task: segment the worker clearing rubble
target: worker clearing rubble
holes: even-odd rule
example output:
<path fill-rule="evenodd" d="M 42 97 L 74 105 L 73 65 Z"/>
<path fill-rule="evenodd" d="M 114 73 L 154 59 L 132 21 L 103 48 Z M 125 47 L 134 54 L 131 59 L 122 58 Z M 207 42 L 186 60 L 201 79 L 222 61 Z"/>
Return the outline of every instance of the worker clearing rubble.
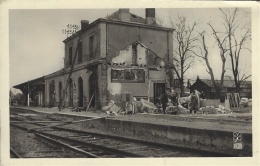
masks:
<path fill-rule="evenodd" d="M 167 114 L 169 114 L 173 112 L 174 110 L 174 106 L 171 100 L 172 99 L 168 99 L 167 106 L 165 112 Z"/>
<path fill-rule="evenodd" d="M 126 103 L 126 114 L 131 114 L 132 115 L 136 114 L 137 110 L 137 104 L 136 106 L 137 102 L 136 104 L 137 100 L 134 96 L 132 100 L 132 101 Z"/>
<path fill-rule="evenodd" d="M 195 89 L 190 96 L 190 105 L 189 103 L 190 109 L 190 114 L 194 113 L 193 112 L 193 110 L 195 114 L 199 109 L 199 97 L 198 92 L 197 94 Z"/>

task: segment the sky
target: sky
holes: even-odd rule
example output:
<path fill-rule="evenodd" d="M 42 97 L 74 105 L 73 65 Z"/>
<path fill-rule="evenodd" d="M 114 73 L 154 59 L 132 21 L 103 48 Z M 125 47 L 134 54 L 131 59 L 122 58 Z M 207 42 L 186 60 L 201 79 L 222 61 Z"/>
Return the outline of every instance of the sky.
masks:
<path fill-rule="evenodd" d="M 88 20 L 92 22 L 99 18 L 104 17 L 118 10 L 119 9 L 13 9 L 9 11 L 9 47 L 10 79 L 10 87 L 54 72 L 62 68 L 63 68 L 64 46 L 63 41 L 67 36 L 66 34 L 62 34 L 62 29 L 66 28 L 67 24 L 73 24 L 80 25 L 80 20 Z M 169 19 L 172 18 L 174 21 L 178 15 L 187 17 L 190 23 L 195 21 L 199 24 L 195 33 L 205 31 L 206 35 L 207 45 L 209 49 L 210 62 L 217 78 L 220 78 L 220 70 L 221 60 L 219 56 L 219 50 L 209 28 L 210 27 L 205 24 L 209 22 L 218 30 L 223 30 L 221 14 L 218 8 L 206 8 L 202 9 L 196 8 L 191 9 L 183 8 L 173 8 L 169 9 L 156 9 L 156 16 L 162 20 L 163 20 L 163 26 L 170 27 Z M 187 72 L 186 79 L 196 80 L 197 75 L 201 78 L 209 78 L 205 64 L 202 62 L 196 61 L 192 67 L 192 69 Z M 252 58 L 251 52 L 247 51 L 243 51 L 241 55 L 241 65 L 248 74 L 251 74 Z M 251 25 L 251 10 L 247 8 L 240 8 L 241 16 L 240 20 L 242 24 Z M 130 12 L 145 18 L 145 9 L 130 9 Z M 251 48 L 251 42 L 247 43 L 247 47 Z M 227 68 L 231 68 L 231 66 L 227 64 Z M 230 74 L 230 70 L 228 70 L 226 74 Z"/>

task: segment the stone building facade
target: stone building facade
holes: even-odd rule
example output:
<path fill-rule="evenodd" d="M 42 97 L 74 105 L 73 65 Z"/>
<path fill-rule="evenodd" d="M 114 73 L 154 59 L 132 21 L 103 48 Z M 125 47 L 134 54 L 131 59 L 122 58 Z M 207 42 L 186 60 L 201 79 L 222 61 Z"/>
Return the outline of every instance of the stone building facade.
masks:
<path fill-rule="evenodd" d="M 119 105 L 123 106 L 125 102 L 129 100 L 133 96 L 137 98 L 144 98 L 152 101 L 155 97 L 164 91 L 166 87 L 170 87 L 173 76 L 172 70 L 168 67 L 173 58 L 173 29 L 163 27 L 156 24 L 155 17 L 155 9 L 146 9 L 146 18 L 142 18 L 129 12 L 129 9 L 121 9 L 105 18 L 100 18 L 89 24 L 88 21 L 81 21 L 81 30 L 64 40 L 65 48 L 64 68 L 49 75 L 45 76 L 45 100 L 47 105 L 52 106 L 58 106 L 62 96 L 62 92 L 65 86 L 72 63 L 74 54 L 78 44 L 77 56 L 74 68 L 66 94 L 66 107 L 85 107 L 89 106 L 98 109 L 107 104 L 108 101 L 113 100 Z"/>

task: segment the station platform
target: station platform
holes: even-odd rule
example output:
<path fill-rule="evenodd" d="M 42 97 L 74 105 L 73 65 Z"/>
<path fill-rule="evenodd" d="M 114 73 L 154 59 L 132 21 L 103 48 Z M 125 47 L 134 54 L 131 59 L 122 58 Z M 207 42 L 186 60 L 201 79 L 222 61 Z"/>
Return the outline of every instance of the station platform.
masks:
<path fill-rule="evenodd" d="M 94 132 L 117 136 L 121 136 L 129 138 L 161 143 L 169 145 L 177 146 L 194 149 L 204 150 L 212 152 L 228 154 L 234 156 L 252 156 L 252 113 L 213 114 L 207 114 L 209 115 L 199 114 L 168 115 L 162 114 L 152 114 L 138 113 L 134 115 L 124 115 L 112 116 L 100 111 L 94 111 L 72 112 L 71 109 L 65 108 L 60 111 L 56 108 L 26 107 L 10 107 L 15 108 L 35 111 L 50 114 L 49 116 L 53 116 L 72 117 L 76 119 L 82 119 L 92 117 L 103 117 L 103 118 L 83 122 L 75 124 L 77 128 L 83 131 Z M 243 136 L 241 138 L 242 144 L 242 150 L 238 150 L 234 148 L 234 133 L 239 133 Z"/>
<path fill-rule="evenodd" d="M 119 116 L 108 115 L 101 111 L 100 110 L 96 111 L 90 111 L 72 112 L 70 108 L 65 108 L 60 111 L 57 107 L 49 108 L 21 106 L 14 106 L 10 108 L 16 108 L 27 109 L 47 113 L 51 113 L 64 114 L 80 116 L 95 117 L 113 117 L 113 119 L 128 121 L 148 123 L 173 126 L 179 126 L 191 128 L 206 129 L 213 130 L 226 131 L 230 131 L 234 132 L 235 131 L 245 133 L 252 133 L 252 113 L 243 113 L 221 114 L 193 114 L 173 115 L 157 114 L 153 114 L 141 113 L 133 115 L 117 115 Z"/>

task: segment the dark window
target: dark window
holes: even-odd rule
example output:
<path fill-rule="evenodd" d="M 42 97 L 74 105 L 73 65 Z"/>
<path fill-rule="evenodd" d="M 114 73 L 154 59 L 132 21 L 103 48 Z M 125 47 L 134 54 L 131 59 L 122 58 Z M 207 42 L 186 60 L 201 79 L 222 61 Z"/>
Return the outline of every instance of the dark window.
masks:
<path fill-rule="evenodd" d="M 73 46 L 69 47 L 69 65 L 72 65 L 72 47 Z"/>
<path fill-rule="evenodd" d="M 93 56 L 94 52 L 94 36 L 93 35 L 89 37 L 89 59 L 90 59 L 94 58 L 94 54 Z"/>
<path fill-rule="evenodd" d="M 80 42 L 78 46 L 78 61 L 79 63 L 82 62 L 82 43 Z"/>
<path fill-rule="evenodd" d="M 129 83 L 144 83 L 145 81 L 145 73 L 143 69 L 112 69 L 111 72 L 111 82 Z"/>
<path fill-rule="evenodd" d="M 137 44 L 133 44 L 132 47 L 132 64 L 135 64 L 133 65 L 137 64 Z"/>

